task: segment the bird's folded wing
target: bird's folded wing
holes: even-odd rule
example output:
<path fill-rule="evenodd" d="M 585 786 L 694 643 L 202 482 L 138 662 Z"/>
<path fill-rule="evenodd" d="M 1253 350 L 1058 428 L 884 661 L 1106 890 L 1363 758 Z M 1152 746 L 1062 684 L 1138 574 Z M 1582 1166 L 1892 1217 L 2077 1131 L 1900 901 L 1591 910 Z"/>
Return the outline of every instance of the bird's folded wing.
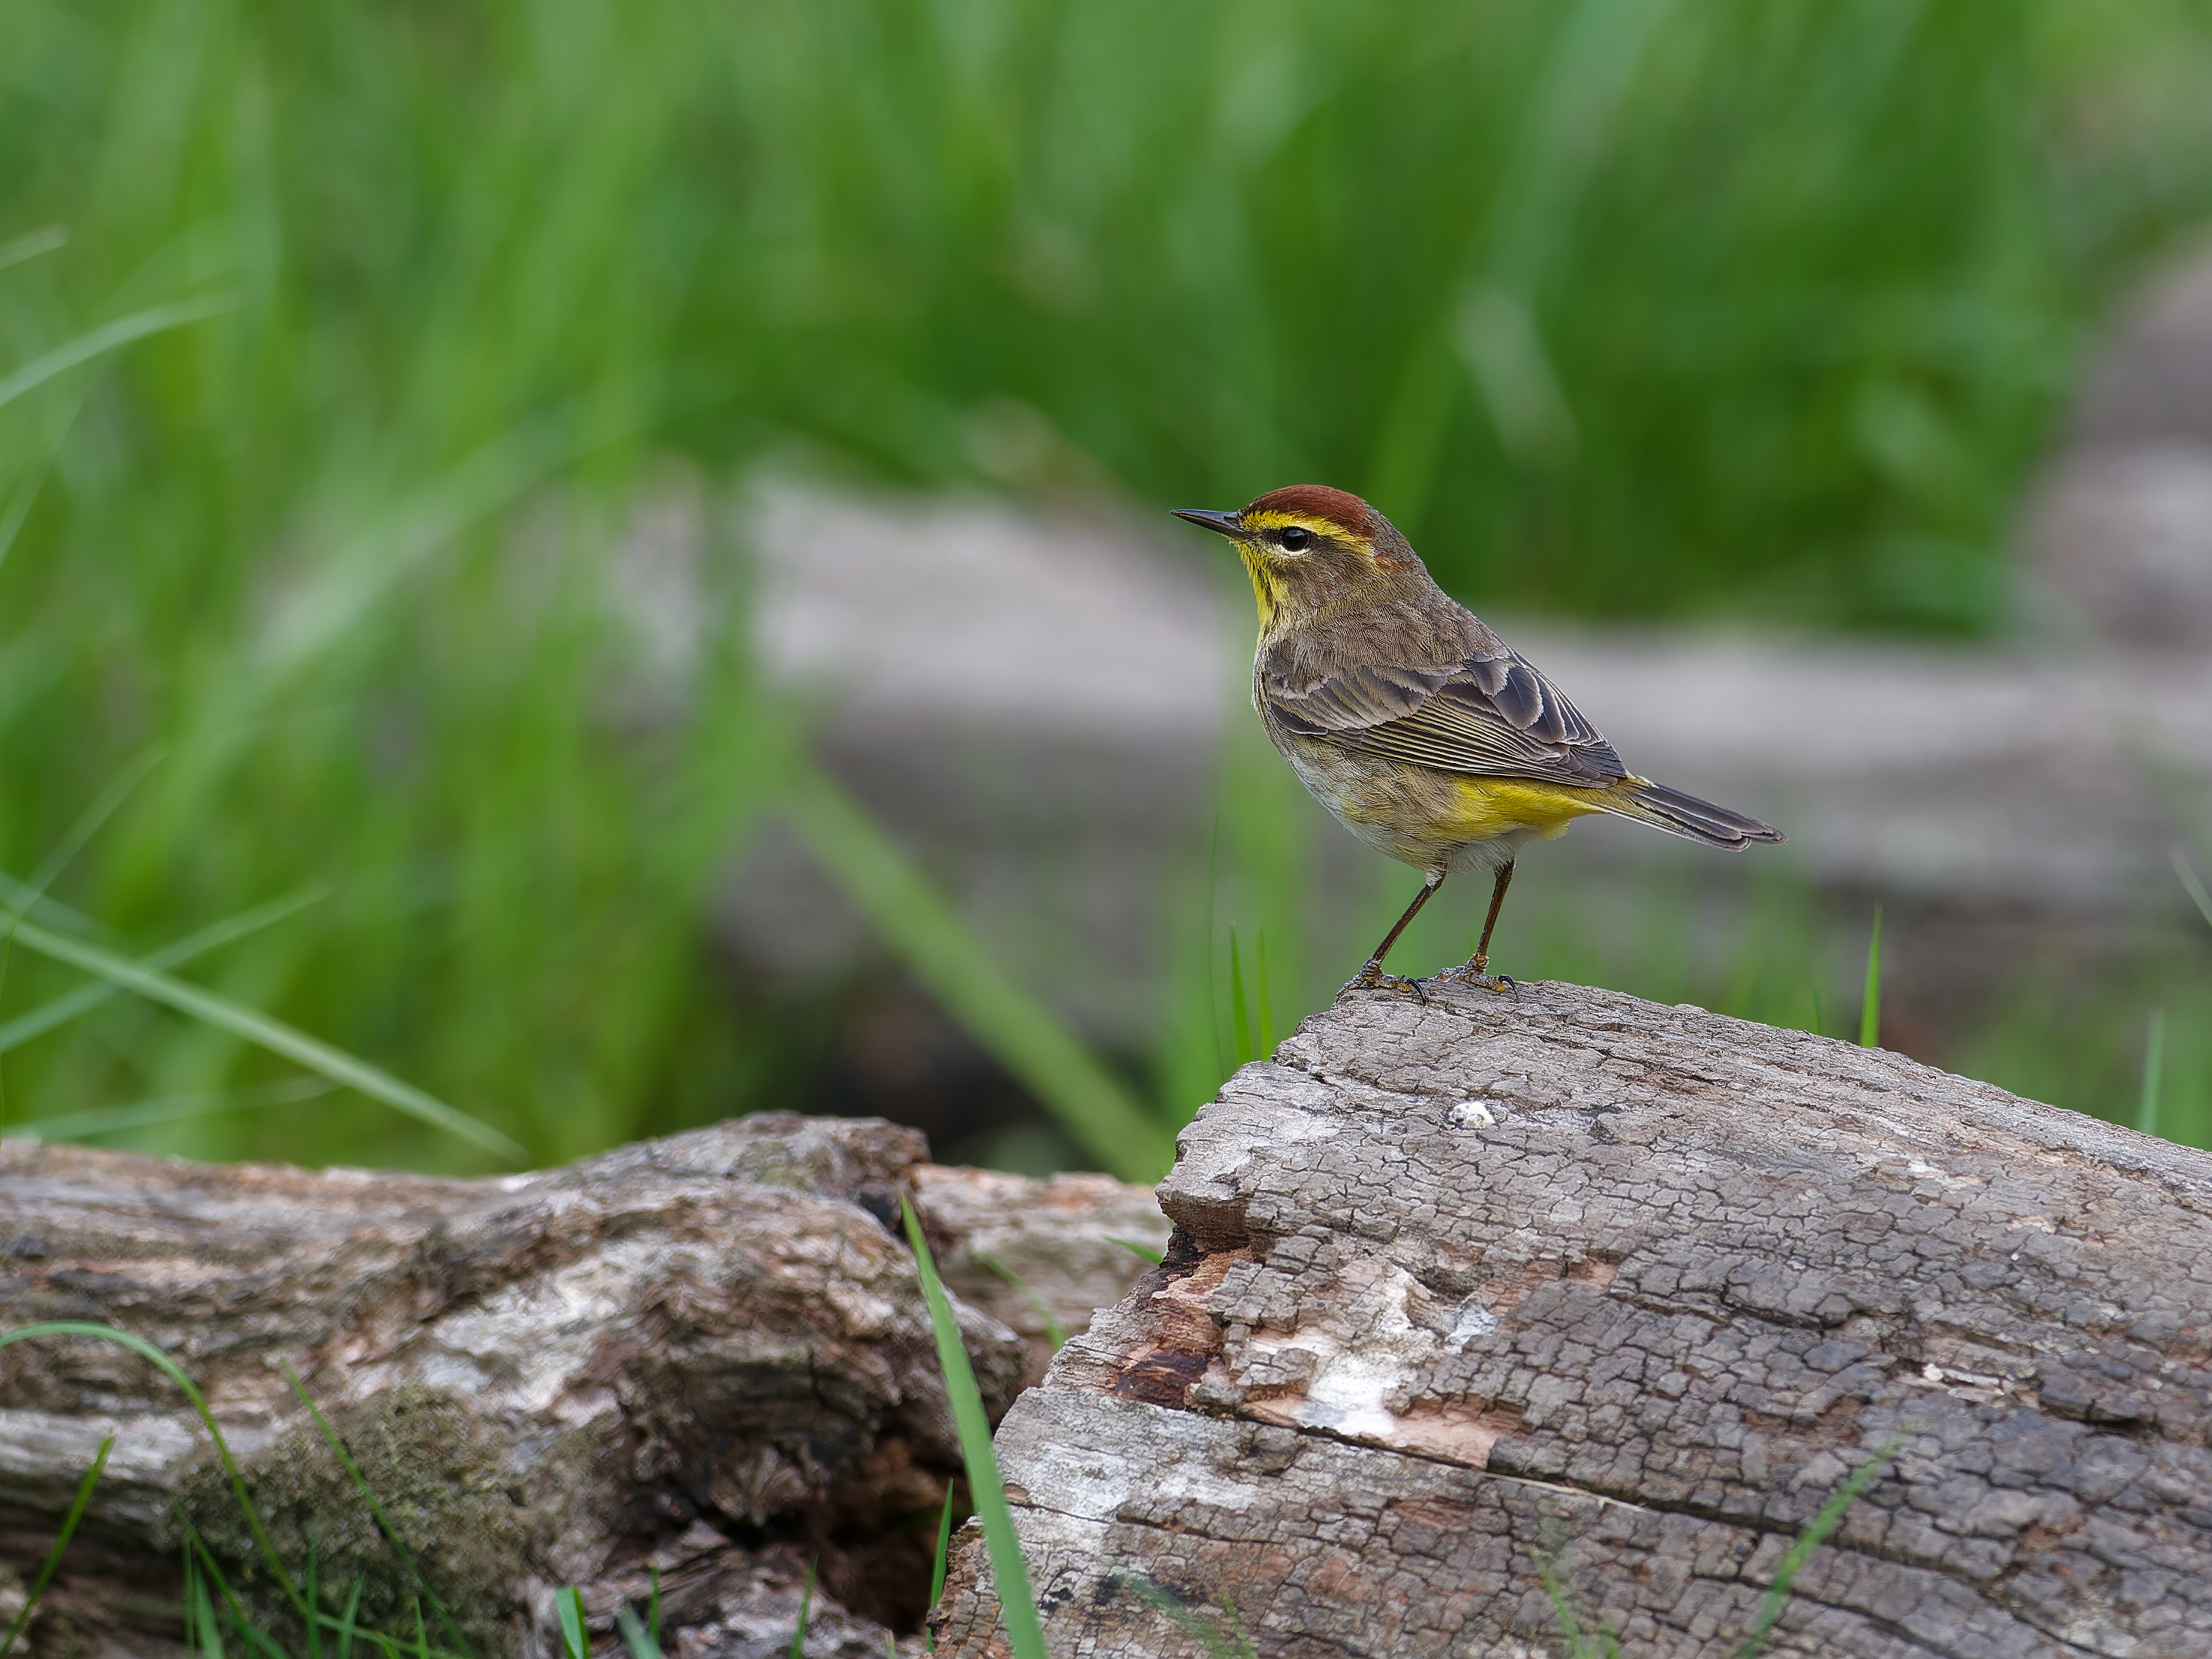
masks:
<path fill-rule="evenodd" d="M 1616 752 L 1595 726 L 1517 653 L 1472 657 L 1445 668 L 1362 667 L 1301 687 L 1264 675 L 1261 690 L 1273 712 L 1289 730 L 1360 751 L 1455 772 L 1602 787 L 1628 775 Z"/>

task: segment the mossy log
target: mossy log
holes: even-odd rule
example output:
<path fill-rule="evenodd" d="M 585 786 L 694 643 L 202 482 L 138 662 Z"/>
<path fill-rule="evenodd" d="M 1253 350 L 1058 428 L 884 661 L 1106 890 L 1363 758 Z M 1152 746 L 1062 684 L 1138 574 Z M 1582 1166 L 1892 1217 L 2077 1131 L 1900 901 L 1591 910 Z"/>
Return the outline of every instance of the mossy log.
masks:
<path fill-rule="evenodd" d="M 596 1633 L 611 1650 L 617 1603 L 647 1604 L 658 1571 L 664 1632 L 679 1659 L 748 1659 L 788 1650 L 809 1558 L 820 1560 L 808 1654 L 882 1656 L 888 1629 L 917 1652 L 939 1506 L 961 1465 L 910 1251 L 895 1231 L 900 1199 L 915 1195 L 957 1297 L 967 1343 L 994 1417 L 1049 1354 L 1037 1310 L 977 1258 L 990 1255 L 1071 1328 L 1120 1297 L 1146 1264 L 1113 1237 L 1162 1245 L 1167 1231 L 1149 1192 L 1092 1176 L 1042 1181 L 927 1165 L 921 1136 L 885 1123 L 766 1115 L 634 1146 L 549 1173 L 472 1181 L 273 1166 L 208 1166 L 73 1147 L 0 1144 L 0 1327 L 64 1319 L 118 1325 L 173 1355 L 208 1397 L 288 1572 L 303 1577 L 311 1556 L 330 1613 L 362 1582 L 361 1616 L 412 1634 L 414 1583 L 283 1374 L 289 1364 L 343 1439 L 471 1649 L 483 1655 L 556 1653 L 553 1594 L 578 1583 Z M 30 1633 L 33 1653 L 153 1659 L 179 1651 L 179 1510 L 210 1543 L 280 1636 L 296 1638 L 200 1424 L 172 1382 L 139 1356 L 96 1340 L 45 1339 L 0 1349 L 0 1564 L 3 1629 L 104 1436 L 116 1440 L 90 1512 Z"/>
<path fill-rule="evenodd" d="M 1840 1042 L 1573 987 L 1530 984 L 1513 996 L 1440 987 L 1426 1001 L 1361 994 L 1306 1023 L 1270 1062 L 1245 1066 L 1186 1132 L 1161 1201 L 1176 1227 L 1167 1262 L 1069 1346 L 1001 1424 L 999 1449 L 1054 1655 L 1540 1656 L 1566 1650 L 1563 1606 L 1598 1654 L 1609 1631 L 1631 1659 L 1720 1659 L 1740 1652 L 1792 1541 L 1857 1465 L 1894 1454 L 1797 1576 L 1765 1651 L 1801 1656 L 2212 1656 L 2212 1157 Z M 939 1617 L 938 1653 L 974 1659 L 1006 1651 L 986 1564 L 968 1538 Z"/>

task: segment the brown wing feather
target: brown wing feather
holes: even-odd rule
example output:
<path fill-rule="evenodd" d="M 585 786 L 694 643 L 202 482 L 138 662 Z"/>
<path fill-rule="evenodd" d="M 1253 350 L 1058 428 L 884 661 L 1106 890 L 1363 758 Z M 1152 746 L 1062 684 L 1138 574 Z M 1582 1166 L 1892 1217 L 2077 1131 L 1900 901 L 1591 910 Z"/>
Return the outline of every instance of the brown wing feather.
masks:
<path fill-rule="evenodd" d="M 1601 787 L 1628 776 L 1615 750 L 1593 724 L 1520 654 L 1501 647 L 1497 651 L 1475 653 L 1445 669 L 1359 666 L 1302 688 L 1264 672 L 1260 685 L 1270 711 L 1291 731 L 1356 750 L 1449 771 Z"/>

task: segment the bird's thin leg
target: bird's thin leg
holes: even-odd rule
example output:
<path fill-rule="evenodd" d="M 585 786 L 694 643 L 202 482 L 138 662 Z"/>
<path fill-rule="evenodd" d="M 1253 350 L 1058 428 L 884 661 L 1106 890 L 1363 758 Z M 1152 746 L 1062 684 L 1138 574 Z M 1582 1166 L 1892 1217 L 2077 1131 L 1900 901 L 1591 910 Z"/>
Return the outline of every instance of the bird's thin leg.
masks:
<path fill-rule="evenodd" d="M 1479 976 L 1486 971 L 1490 941 L 1515 870 L 1514 861 L 1509 860 L 1499 867 L 1495 877 L 1493 892 L 1476 951 L 1469 964 L 1473 972 Z"/>
<path fill-rule="evenodd" d="M 1386 982 L 1381 966 L 1388 952 L 1444 878 L 1444 872 L 1437 872 L 1425 878 L 1424 885 L 1355 977 L 1345 988 L 1373 988 Z"/>
<path fill-rule="evenodd" d="M 1467 963 L 1443 976 L 1446 979 L 1498 989 L 1511 989 L 1515 983 L 1506 975 L 1490 976 L 1486 973 L 1490 941 L 1514 872 L 1514 863 L 1509 860 L 1497 870 L 1492 899 L 1475 954 Z"/>

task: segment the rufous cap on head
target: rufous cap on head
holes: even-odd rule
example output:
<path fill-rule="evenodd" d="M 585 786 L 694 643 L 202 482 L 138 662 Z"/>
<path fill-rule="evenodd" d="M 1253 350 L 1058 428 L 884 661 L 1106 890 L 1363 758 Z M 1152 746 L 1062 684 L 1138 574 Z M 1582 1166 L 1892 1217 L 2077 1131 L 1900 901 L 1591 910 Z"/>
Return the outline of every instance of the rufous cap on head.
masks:
<path fill-rule="evenodd" d="M 1348 492 L 1318 484 L 1298 484 L 1276 489 L 1255 499 L 1244 510 L 1247 514 L 1273 512 L 1291 514 L 1325 520 L 1362 539 L 1376 535 L 1386 521 L 1365 501 Z"/>

